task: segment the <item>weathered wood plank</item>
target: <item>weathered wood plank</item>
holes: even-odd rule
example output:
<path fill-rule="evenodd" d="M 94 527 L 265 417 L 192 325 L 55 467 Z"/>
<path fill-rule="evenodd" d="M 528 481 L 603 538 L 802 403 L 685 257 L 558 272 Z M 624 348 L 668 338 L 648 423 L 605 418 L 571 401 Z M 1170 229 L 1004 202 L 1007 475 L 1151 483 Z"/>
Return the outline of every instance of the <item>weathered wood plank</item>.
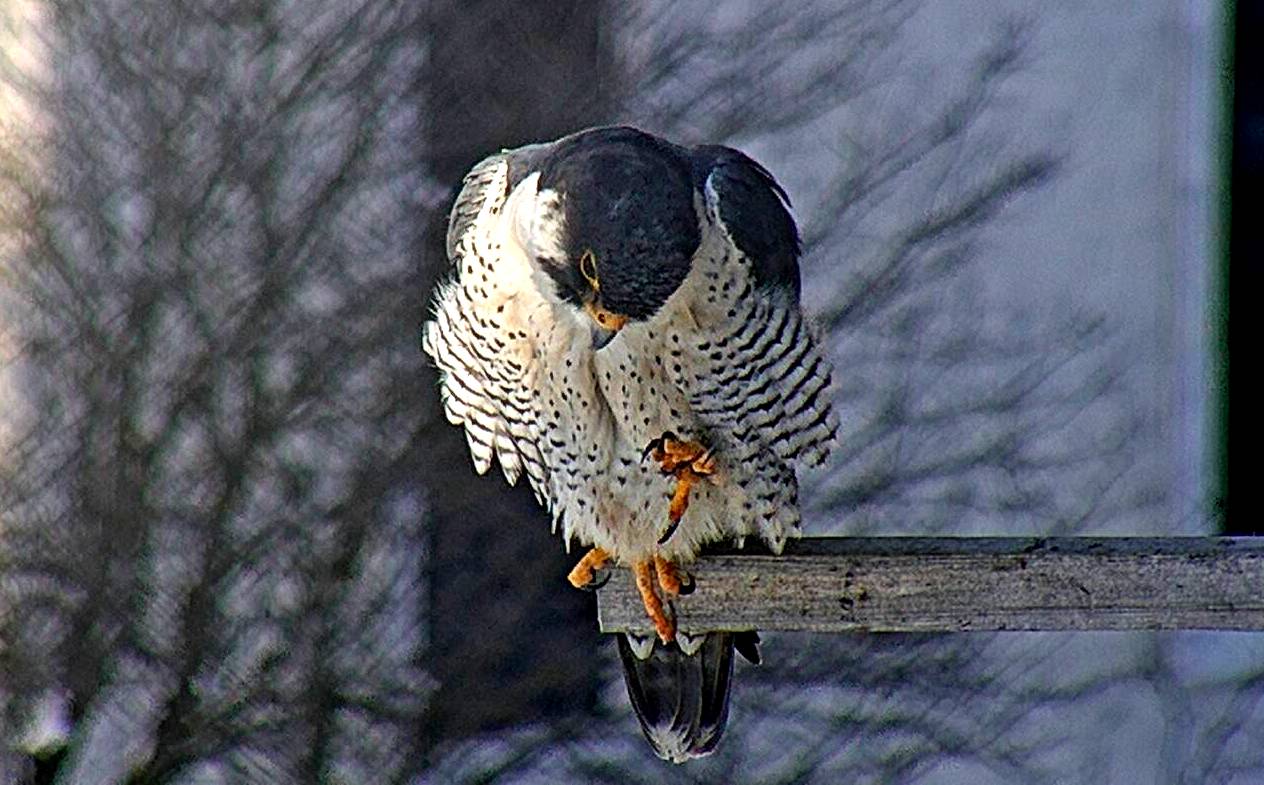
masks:
<path fill-rule="evenodd" d="M 870 631 L 1067 630 L 1201 629 L 1264 630 L 1264 537 L 1254 538 L 812 538 L 790 543 L 780 557 L 754 550 L 714 552 L 691 565 L 697 591 L 673 601 L 679 627 L 685 631 L 762 629 L 825 632 Z M 604 632 L 650 630 L 629 572 L 619 568 L 599 594 L 599 625 Z"/>

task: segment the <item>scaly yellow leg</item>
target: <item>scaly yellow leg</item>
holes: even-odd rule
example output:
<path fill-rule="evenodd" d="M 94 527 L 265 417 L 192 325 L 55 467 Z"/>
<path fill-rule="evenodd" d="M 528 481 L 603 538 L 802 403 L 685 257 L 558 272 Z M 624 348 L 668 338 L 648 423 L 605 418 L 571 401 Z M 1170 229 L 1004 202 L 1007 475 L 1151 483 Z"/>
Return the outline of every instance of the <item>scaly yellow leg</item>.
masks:
<path fill-rule="evenodd" d="M 692 592 L 693 588 L 692 580 L 686 580 L 687 576 L 681 568 L 669 560 L 656 554 L 653 559 L 658 585 L 667 597 L 674 597 Z"/>
<path fill-rule="evenodd" d="M 698 442 L 683 442 L 669 432 L 649 443 L 644 454 L 652 457 L 659 463 L 663 473 L 674 475 L 676 482 L 669 508 L 670 525 L 658 542 L 664 543 L 675 530 L 688 507 L 690 490 L 704 477 L 714 474 L 717 467 L 711 452 Z"/>
<path fill-rule="evenodd" d="M 655 591 L 655 560 L 645 560 L 632 563 L 632 569 L 635 577 L 637 589 L 641 596 L 647 614 L 654 625 L 660 639 L 665 643 L 673 642 L 675 635 L 675 621 L 668 616 L 662 600 Z"/>

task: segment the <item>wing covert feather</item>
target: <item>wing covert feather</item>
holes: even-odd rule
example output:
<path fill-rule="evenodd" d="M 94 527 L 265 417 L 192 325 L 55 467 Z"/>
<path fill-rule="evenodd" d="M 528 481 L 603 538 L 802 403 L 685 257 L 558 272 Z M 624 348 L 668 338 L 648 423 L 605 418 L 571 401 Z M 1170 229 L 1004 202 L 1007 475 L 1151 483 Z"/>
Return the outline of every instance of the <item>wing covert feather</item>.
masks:
<path fill-rule="evenodd" d="M 673 380 L 687 396 L 694 414 L 705 425 L 743 479 L 764 537 L 775 550 L 798 527 L 796 466 L 820 464 L 827 456 L 837 429 L 830 393 L 832 370 L 799 306 L 798 234 L 784 205 L 784 194 L 764 169 L 735 151 L 708 147 L 704 161 L 714 168 L 696 172 L 706 208 L 709 237 L 698 259 L 706 285 L 698 289 L 691 307 L 705 325 L 696 342 L 685 348 L 689 360 L 674 367 Z"/>

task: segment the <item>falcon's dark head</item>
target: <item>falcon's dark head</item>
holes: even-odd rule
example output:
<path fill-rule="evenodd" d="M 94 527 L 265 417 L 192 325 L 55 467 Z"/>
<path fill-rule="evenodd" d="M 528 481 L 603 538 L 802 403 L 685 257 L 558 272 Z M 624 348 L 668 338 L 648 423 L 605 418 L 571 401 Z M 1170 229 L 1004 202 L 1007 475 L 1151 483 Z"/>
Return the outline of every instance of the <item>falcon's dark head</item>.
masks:
<path fill-rule="evenodd" d="M 626 322 L 651 318 L 685 279 L 700 241 L 690 163 L 684 151 L 667 142 L 631 128 L 596 128 L 568 137 L 540 151 L 531 162 L 539 175 L 532 232 L 549 235 L 532 243 L 536 266 L 552 280 L 559 298 L 592 318 L 595 342 L 603 346 Z"/>

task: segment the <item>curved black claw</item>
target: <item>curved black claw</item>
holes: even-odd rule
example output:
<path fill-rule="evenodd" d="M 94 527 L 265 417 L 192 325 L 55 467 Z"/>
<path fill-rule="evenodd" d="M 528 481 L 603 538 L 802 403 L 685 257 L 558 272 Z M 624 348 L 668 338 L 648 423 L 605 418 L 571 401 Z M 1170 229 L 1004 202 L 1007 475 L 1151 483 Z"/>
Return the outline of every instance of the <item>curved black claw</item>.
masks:
<path fill-rule="evenodd" d="M 657 541 L 657 544 L 662 545 L 666 543 L 675 533 L 679 525 L 679 520 L 671 523 Z"/>
<path fill-rule="evenodd" d="M 642 462 L 652 454 L 655 450 L 662 450 L 666 441 L 677 441 L 676 435 L 670 431 L 666 431 L 661 435 L 655 439 L 651 439 L 644 449 L 642 455 Z"/>
<path fill-rule="evenodd" d="M 643 462 L 653 453 L 657 450 L 662 450 L 664 443 L 664 438 L 660 436 L 660 437 L 650 440 L 643 450 L 641 460 Z"/>
<path fill-rule="evenodd" d="M 584 591 L 595 592 L 604 587 L 609 581 L 612 575 L 612 571 L 608 569 L 594 570 L 594 579 L 588 583 L 579 588 Z"/>
<path fill-rule="evenodd" d="M 682 596 L 686 596 L 692 594 L 696 588 L 696 583 L 691 573 L 681 571 L 681 585 L 678 594 Z"/>

